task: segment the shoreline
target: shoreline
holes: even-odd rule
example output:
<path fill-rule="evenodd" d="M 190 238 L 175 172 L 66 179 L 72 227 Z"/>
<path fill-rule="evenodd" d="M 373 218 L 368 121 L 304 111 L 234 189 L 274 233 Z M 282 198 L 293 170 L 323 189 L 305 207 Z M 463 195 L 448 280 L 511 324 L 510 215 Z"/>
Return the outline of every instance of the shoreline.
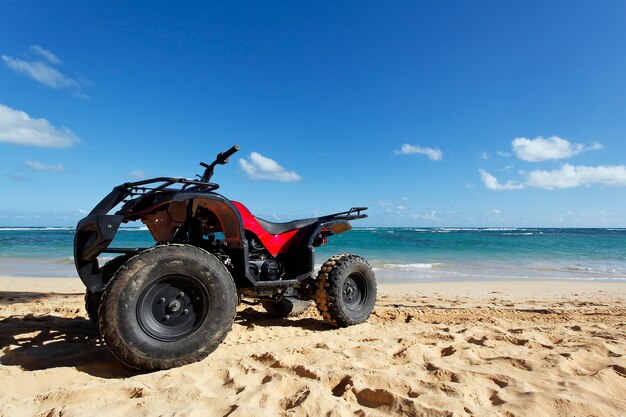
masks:
<path fill-rule="evenodd" d="M 386 284 L 423 283 L 482 282 L 495 282 L 504 280 L 513 282 L 524 281 L 563 281 L 604 282 L 626 282 L 626 262 L 616 270 L 608 266 L 600 264 L 585 268 L 580 266 L 559 264 L 549 265 L 522 265 L 518 263 L 509 263 L 505 264 L 488 260 L 481 264 L 470 262 L 460 262 L 455 264 L 438 262 L 430 263 L 391 263 L 374 259 L 369 262 L 375 272 L 378 282 Z M 0 276 L 20 277 L 25 279 L 38 278 L 78 278 L 72 258 L 6 258 L 0 258 Z M 100 259 L 101 265 L 114 257 L 105 257 Z M 322 264 L 316 263 L 314 271 L 318 271 Z M 607 268 L 610 272 L 601 272 Z"/>
<path fill-rule="evenodd" d="M 410 291 L 418 289 L 430 292 L 440 291 L 452 295 L 458 295 L 464 292 L 470 295 L 477 295 L 490 289 L 498 290 L 499 293 L 516 292 L 530 288 L 541 288 L 547 291 L 561 290 L 565 292 L 592 291 L 602 288 L 606 289 L 610 288 L 617 293 L 623 293 L 626 297 L 626 281 L 606 279 L 589 280 L 583 279 L 574 279 L 570 280 L 561 278 L 549 279 L 542 279 L 530 278 L 526 279 L 512 278 L 489 279 L 477 278 L 430 281 L 377 282 L 378 288 L 391 295 L 398 295 L 404 288 Z M 79 277 L 63 277 L 50 275 L 46 276 L 20 276 L 0 274 L 0 291 L 11 290 L 24 290 L 25 282 L 38 288 L 49 286 L 56 288 L 60 286 L 64 288 L 76 291 L 83 291 L 84 287 Z"/>

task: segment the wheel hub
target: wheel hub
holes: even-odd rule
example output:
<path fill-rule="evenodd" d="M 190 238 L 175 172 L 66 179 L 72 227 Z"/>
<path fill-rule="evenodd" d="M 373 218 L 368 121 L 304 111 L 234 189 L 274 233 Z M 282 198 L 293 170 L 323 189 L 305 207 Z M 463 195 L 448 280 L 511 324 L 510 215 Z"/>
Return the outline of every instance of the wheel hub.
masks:
<path fill-rule="evenodd" d="M 208 309 L 208 293 L 197 279 L 191 276 L 175 274 L 162 277 L 153 283 L 144 290 L 138 300 L 137 311 L 139 324 L 146 333 L 157 340 L 169 341 L 178 340 L 193 332 L 205 320 Z"/>
<path fill-rule="evenodd" d="M 167 308 L 167 309 L 170 313 L 174 313 L 180 310 L 181 306 L 181 305 L 180 301 L 176 300 L 174 300 L 170 302 Z"/>
<path fill-rule="evenodd" d="M 367 289 L 363 277 L 359 274 L 352 274 L 345 279 L 342 290 L 342 296 L 345 306 L 350 310 L 358 310 L 365 300 L 367 295 Z"/>
<path fill-rule="evenodd" d="M 346 290 L 346 293 L 350 300 L 353 296 L 355 292 L 355 288 L 351 285 L 349 285 Z"/>

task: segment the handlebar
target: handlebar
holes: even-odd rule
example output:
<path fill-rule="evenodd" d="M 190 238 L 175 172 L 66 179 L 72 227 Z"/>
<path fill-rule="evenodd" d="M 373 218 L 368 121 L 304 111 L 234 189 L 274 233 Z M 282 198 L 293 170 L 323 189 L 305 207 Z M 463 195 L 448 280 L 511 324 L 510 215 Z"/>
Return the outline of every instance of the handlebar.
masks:
<path fill-rule="evenodd" d="M 218 163 L 223 165 L 224 164 L 228 162 L 229 157 L 236 153 L 236 152 L 240 150 L 240 149 L 239 145 L 235 145 L 228 149 L 228 150 L 217 155 L 216 160 L 216 161 L 220 161 Z"/>
<path fill-rule="evenodd" d="M 217 155 L 215 160 L 211 164 L 207 164 L 203 162 L 200 162 L 200 165 L 205 168 L 204 174 L 200 177 L 200 181 L 204 182 L 208 182 L 211 178 L 213 174 L 214 168 L 217 164 L 222 165 L 228 163 L 229 157 L 236 153 L 240 149 L 239 145 L 235 145 L 226 151 L 221 152 Z"/>

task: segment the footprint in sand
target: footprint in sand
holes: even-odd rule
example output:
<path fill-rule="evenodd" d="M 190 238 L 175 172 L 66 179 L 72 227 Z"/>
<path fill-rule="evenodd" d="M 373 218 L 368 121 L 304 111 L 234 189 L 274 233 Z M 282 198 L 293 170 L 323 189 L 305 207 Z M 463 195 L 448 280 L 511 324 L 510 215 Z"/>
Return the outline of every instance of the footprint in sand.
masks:
<path fill-rule="evenodd" d="M 469 343 L 481 346 L 485 346 L 485 342 L 488 340 L 487 336 L 483 336 L 481 339 L 473 338 L 475 337 L 471 337 L 466 341 Z"/>
<path fill-rule="evenodd" d="M 377 389 L 364 388 L 359 390 L 353 389 L 356 398 L 358 403 L 363 406 L 370 408 L 376 408 L 384 406 L 391 406 L 394 402 L 396 398 L 396 395 L 389 391 L 381 388 Z"/>
<path fill-rule="evenodd" d="M 495 383 L 500 388 L 504 388 L 508 386 L 509 384 L 503 380 L 499 379 L 495 377 L 490 377 L 491 381 Z"/>
<path fill-rule="evenodd" d="M 442 357 L 449 356 L 455 353 L 456 351 L 456 349 L 451 345 L 447 347 L 442 349 L 440 353 Z"/>
<path fill-rule="evenodd" d="M 350 390 L 354 383 L 351 376 L 347 375 L 341 379 L 331 390 L 332 394 L 336 397 L 340 397 L 344 395 L 348 390 Z"/>
<path fill-rule="evenodd" d="M 623 367 L 619 365 L 614 365 L 610 367 L 616 372 L 614 373 L 616 373 L 622 377 L 626 378 L 626 368 Z"/>
<path fill-rule="evenodd" d="M 498 406 L 506 403 L 499 395 L 497 392 L 496 393 L 492 395 L 489 399 L 493 406 Z"/>

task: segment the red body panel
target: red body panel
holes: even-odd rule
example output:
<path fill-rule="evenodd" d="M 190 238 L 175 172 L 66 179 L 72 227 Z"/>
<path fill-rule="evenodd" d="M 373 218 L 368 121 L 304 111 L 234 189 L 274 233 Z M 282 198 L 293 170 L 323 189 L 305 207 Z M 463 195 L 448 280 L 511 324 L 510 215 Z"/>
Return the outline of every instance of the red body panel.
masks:
<path fill-rule="evenodd" d="M 240 213 L 243 221 L 244 229 L 253 232 L 259 239 L 272 256 L 274 256 L 287 250 L 291 240 L 298 231 L 298 229 L 293 230 L 277 235 L 270 234 L 260 225 L 251 213 L 245 206 L 238 202 L 232 201 Z"/>

